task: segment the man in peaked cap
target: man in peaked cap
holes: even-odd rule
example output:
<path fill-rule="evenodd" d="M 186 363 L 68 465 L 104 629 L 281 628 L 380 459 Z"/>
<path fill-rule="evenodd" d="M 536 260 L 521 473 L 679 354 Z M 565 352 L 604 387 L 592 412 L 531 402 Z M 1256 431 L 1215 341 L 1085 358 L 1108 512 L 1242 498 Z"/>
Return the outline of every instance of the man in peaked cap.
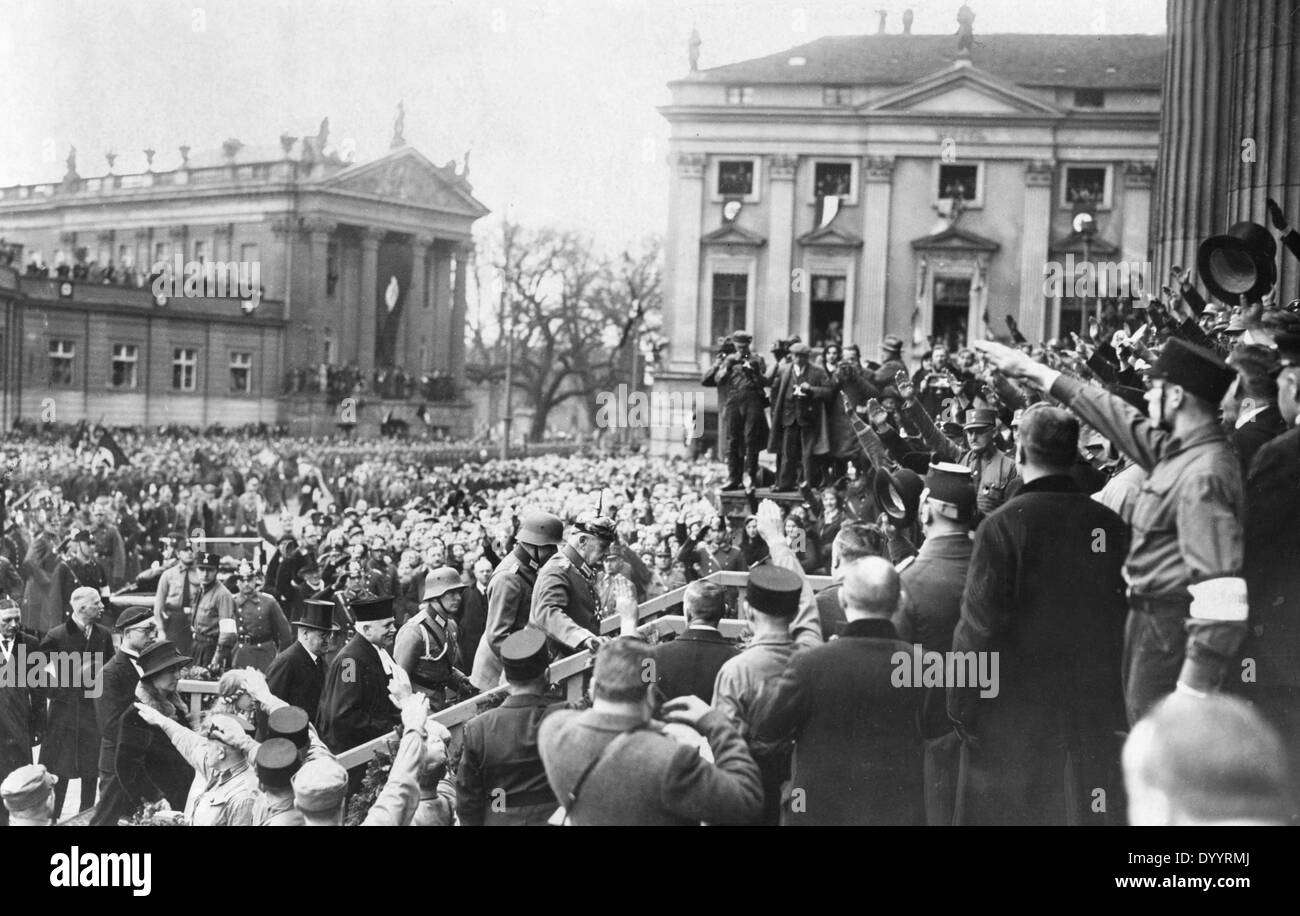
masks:
<path fill-rule="evenodd" d="M 65 622 L 71 610 L 70 600 L 74 589 L 81 587 L 89 587 L 98 590 L 103 598 L 107 598 L 110 592 L 108 580 L 96 561 L 91 532 L 81 528 L 70 533 L 62 548 L 63 558 L 54 568 L 50 599 L 52 603 L 46 616 L 46 624 L 42 629 L 49 630 Z"/>
<path fill-rule="evenodd" d="M 918 506 L 918 519 L 926 537 L 917 554 L 900 564 L 900 575 L 905 597 L 895 621 L 901 639 L 921 646 L 923 651 L 950 652 L 954 630 L 960 617 L 962 600 L 972 556 L 970 533 L 976 509 L 976 494 L 969 467 L 938 461 L 927 471 Z M 932 825 L 951 825 L 955 805 L 960 744 L 947 718 L 945 689 L 940 685 L 926 688 L 922 711 L 922 729 L 925 740 L 925 783 L 926 823 Z"/>
<path fill-rule="evenodd" d="M 195 565 L 199 574 L 199 590 L 194 594 L 193 633 L 193 654 L 197 664 L 208 665 L 227 661 L 237 642 L 238 629 L 235 619 L 233 594 L 218 580 L 217 573 L 221 559 L 216 553 L 201 552 L 196 555 Z"/>
<path fill-rule="evenodd" d="M 546 674 L 549 658 L 546 636 L 539 629 L 525 628 L 504 639 L 501 655 L 510 696 L 501 705 L 472 719 L 464 725 L 462 758 L 456 776 L 456 806 L 462 826 L 521 826 L 545 824 L 558 805 L 548 782 L 538 749 L 537 732 L 542 716 L 559 705 L 545 696 L 548 685 Z"/>
<path fill-rule="evenodd" d="M 730 336 L 735 350 L 720 355 L 701 381 L 705 387 L 718 387 L 723 416 L 722 423 L 729 476 L 723 490 L 743 489 L 743 474 L 749 474 L 751 486 L 755 486 L 758 472 L 758 454 L 762 449 L 769 433 L 766 414 L 767 398 L 764 390 L 767 371 L 764 359 L 751 351 L 752 336 L 747 330 L 737 330 Z"/>
<path fill-rule="evenodd" d="M 745 651 L 723 662 L 713 685 L 712 707 L 726 717 L 744 738 L 748 738 L 755 704 L 763 687 L 781 674 L 796 648 L 789 627 L 798 612 L 803 583 L 799 575 L 791 570 L 769 565 L 758 565 L 750 572 L 741 612 L 751 620 L 754 635 Z M 767 748 L 750 746 L 762 774 L 765 796 L 763 824 L 774 825 L 779 821 L 781 784 L 789 775 L 789 747 Z"/>
<path fill-rule="evenodd" d="M 1235 375 L 1217 354 L 1175 338 L 1167 341 L 1151 370 L 1152 386 L 1147 393 L 1147 417 L 1117 397 L 1087 386 L 996 342 L 978 341 L 975 345 L 1005 374 L 1031 382 L 1067 405 L 1149 473 L 1142 497 L 1133 512 L 1131 545 L 1125 569 L 1129 585 L 1129 615 L 1124 648 L 1124 685 L 1130 725 L 1138 720 L 1157 700 L 1175 689 L 1197 694 L 1219 689 L 1245 635 L 1247 611 L 1241 519 L 1246 506 L 1241 470 L 1218 421 L 1218 408 Z"/>
<path fill-rule="evenodd" d="M 232 666 L 241 669 L 249 667 L 265 672 L 276 655 L 292 644 L 293 636 L 289 624 L 279 603 L 273 596 L 263 591 L 264 578 L 261 572 L 246 559 L 237 564 L 234 580 L 238 591 L 233 600 L 235 622 L 237 629 L 237 644 L 234 648 Z"/>
<path fill-rule="evenodd" d="M 32 764 L 19 768 L 8 774 L 0 784 L 0 796 L 8 815 L 8 826 L 50 826 L 55 818 L 54 786 L 58 784 L 59 776 L 49 773 L 41 764 Z"/>
<path fill-rule="evenodd" d="M 174 562 L 163 570 L 159 578 L 154 600 L 154 611 L 158 628 L 157 639 L 166 638 L 175 643 L 183 653 L 190 654 L 192 649 L 194 605 L 203 586 L 199 572 L 195 565 L 196 555 L 192 542 L 182 533 L 175 533 L 168 538 L 174 557 Z"/>
<path fill-rule="evenodd" d="M 316 719 L 327 665 L 325 658 L 331 635 L 340 629 L 334 620 L 334 602 L 309 599 L 304 604 L 302 616 L 293 622 L 296 633 L 296 641 L 277 655 L 266 669 L 266 677 L 271 693 L 295 707 L 303 708 L 311 719 Z"/>
<path fill-rule="evenodd" d="M 1241 657 L 1255 660 L 1255 683 L 1241 684 L 1241 689 L 1282 736 L 1291 760 L 1290 781 L 1293 797 L 1300 800 L 1300 626 L 1300 566 L 1287 559 L 1300 555 L 1300 417 L 1300 335 L 1284 332 L 1276 334 L 1277 353 L 1276 372 L 1277 406 L 1287 431 L 1262 445 L 1255 454 L 1246 480 L 1245 569 L 1250 608 L 1249 625 Z"/>
<path fill-rule="evenodd" d="M 599 599 L 595 586 L 595 577 L 609 548 L 617 539 L 616 526 L 610 518 L 584 515 L 572 527 L 567 542 L 539 571 L 532 599 L 530 622 L 551 637 L 553 647 L 562 654 L 571 654 L 582 649 L 595 650 L 605 640 L 600 636 Z"/>
<path fill-rule="evenodd" d="M 360 599 L 349 607 L 356 622 L 356 634 L 331 662 L 326 674 L 318 715 L 318 730 L 322 739 L 333 753 L 340 754 L 387 733 L 398 721 L 398 712 L 389 696 L 390 682 L 399 668 L 389 653 L 396 630 L 392 608 L 393 598 Z M 359 786 L 366 767 L 362 764 L 350 771 L 354 786 Z M 399 683 L 406 679 L 403 672 L 397 676 Z"/>
<path fill-rule="evenodd" d="M 402 626 L 396 637 L 393 654 L 396 662 L 409 676 L 413 688 L 429 696 L 432 710 L 440 710 L 455 702 L 459 690 L 467 684 L 459 651 L 457 623 L 466 586 L 457 571 L 448 565 L 430 571 L 425 580 L 420 611 Z"/>
<path fill-rule="evenodd" d="M 963 427 L 966 437 L 964 445 L 951 440 L 936 428 L 933 420 L 915 397 L 915 389 L 910 380 L 900 377 L 898 383 L 903 402 L 902 411 L 905 418 L 919 431 L 925 444 L 933 453 L 934 460 L 958 464 L 970 468 L 976 490 L 977 506 L 974 524 L 997 509 L 1018 484 L 1019 479 L 1015 462 L 996 447 L 997 412 L 990 408 L 974 408 L 967 411 Z"/>
<path fill-rule="evenodd" d="M 257 748 L 253 760 L 258 780 L 260 792 L 254 801 L 252 816 L 252 826 L 301 826 L 305 823 L 302 813 L 295 808 L 292 780 L 303 764 L 297 747 L 289 739 L 277 737 L 268 739 Z"/>
<path fill-rule="evenodd" d="M 502 675 L 500 647 L 506 637 L 524 628 L 529 621 L 533 591 L 539 570 L 556 552 L 562 541 L 563 523 L 558 517 L 537 509 L 527 509 L 522 514 L 514 546 L 492 575 L 487 588 L 487 622 L 473 662 L 471 682 L 478 690 L 488 690 L 498 685 Z"/>

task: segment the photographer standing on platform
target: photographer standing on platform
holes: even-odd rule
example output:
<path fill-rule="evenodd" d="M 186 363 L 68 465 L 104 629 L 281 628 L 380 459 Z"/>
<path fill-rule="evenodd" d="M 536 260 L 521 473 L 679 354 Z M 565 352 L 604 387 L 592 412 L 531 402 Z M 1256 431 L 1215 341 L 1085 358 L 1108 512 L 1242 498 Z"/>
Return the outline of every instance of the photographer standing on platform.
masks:
<path fill-rule="evenodd" d="M 726 440 L 725 450 L 729 476 L 723 490 L 737 490 L 745 488 L 741 473 L 748 473 L 750 489 L 757 487 L 758 453 L 763 447 L 770 432 L 765 412 L 767 401 L 765 390 L 766 365 L 762 357 L 751 352 L 752 335 L 748 331 L 739 330 L 721 342 L 718 357 L 701 382 L 705 387 L 718 387 Z"/>

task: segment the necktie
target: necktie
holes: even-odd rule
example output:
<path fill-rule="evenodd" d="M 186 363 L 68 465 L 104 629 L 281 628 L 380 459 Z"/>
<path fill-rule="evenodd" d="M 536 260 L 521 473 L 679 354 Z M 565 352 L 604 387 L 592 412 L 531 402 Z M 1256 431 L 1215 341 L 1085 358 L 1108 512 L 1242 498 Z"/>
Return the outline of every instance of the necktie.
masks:
<path fill-rule="evenodd" d="M 191 603 L 191 585 L 189 571 L 185 570 L 183 574 L 182 608 L 190 607 Z"/>

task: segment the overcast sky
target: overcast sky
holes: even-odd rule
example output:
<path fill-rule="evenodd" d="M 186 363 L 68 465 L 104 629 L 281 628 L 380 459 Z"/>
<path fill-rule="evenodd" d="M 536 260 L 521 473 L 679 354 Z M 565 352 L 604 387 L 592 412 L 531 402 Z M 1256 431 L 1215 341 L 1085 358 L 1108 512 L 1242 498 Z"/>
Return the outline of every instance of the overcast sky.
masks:
<path fill-rule="evenodd" d="M 701 66 L 706 68 L 775 52 L 825 35 L 875 32 L 878 8 L 889 10 L 888 32 L 901 31 L 901 13 L 912 7 L 915 33 L 952 34 L 959 0 L 742 0 L 474 0 L 0 0 L 0 185 L 59 180 L 70 144 L 76 146 L 82 176 L 104 174 L 106 149 L 118 151 L 117 172 L 144 170 L 144 147 L 158 149 L 155 168 L 175 167 L 180 145 L 213 150 L 230 136 L 256 146 L 278 145 L 279 134 L 311 135 L 328 115 L 333 137 L 364 161 L 387 150 L 397 103 L 406 103 L 406 140 L 439 165 L 472 149 L 470 178 L 477 196 L 495 212 L 532 224 L 579 228 L 610 249 L 665 230 L 668 126 L 655 109 L 669 100 L 665 83 L 687 73 L 687 41 L 692 27 L 702 33 Z M 976 32 L 1163 33 L 1166 3 L 1156 0 L 973 0 Z"/>

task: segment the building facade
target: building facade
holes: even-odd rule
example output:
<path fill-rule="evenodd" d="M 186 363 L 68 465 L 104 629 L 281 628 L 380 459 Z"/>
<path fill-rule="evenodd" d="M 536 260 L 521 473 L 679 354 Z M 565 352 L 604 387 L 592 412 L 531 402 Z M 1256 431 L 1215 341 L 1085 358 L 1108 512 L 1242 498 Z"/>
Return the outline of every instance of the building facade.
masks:
<path fill-rule="evenodd" d="M 660 110 L 671 124 L 669 217 L 665 267 L 667 362 L 655 375 L 658 390 L 695 392 L 722 336 L 746 326 L 761 353 L 779 338 L 795 335 L 814 345 L 854 342 L 873 360 L 886 334 L 902 337 L 913 360 L 939 339 L 957 346 L 990 334 L 1006 337 L 1008 315 L 1032 342 L 1083 330 L 1099 299 L 1123 294 L 1103 281 L 1095 303 L 1083 288 L 1048 289 L 1049 266 L 1148 262 L 1151 194 L 1158 142 L 1164 37 L 1160 36 L 985 35 L 967 52 L 951 36 L 880 34 L 823 38 L 780 54 L 692 73 L 670 84 L 672 103 Z M 667 429 L 654 446 L 660 453 L 685 450 Z M 1076 232 L 1081 209 L 1092 219 Z"/>
<path fill-rule="evenodd" d="M 62 182 L 0 189 L 0 234 L 16 276 L 5 294 L 3 418 L 41 419 L 52 398 L 59 423 L 87 419 L 109 425 L 286 423 L 296 433 L 323 434 L 345 427 L 372 433 L 386 417 L 457 436 L 470 433 L 472 407 L 462 396 L 466 283 L 474 221 L 488 212 L 454 163 L 437 167 L 397 135 L 388 154 L 366 163 L 344 162 L 328 144 L 327 124 L 316 137 L 282 137 L 279 149 L 251 149 L 232 139 L 219 153 L 193 155 L 183 146 L 178 169 L 129 174 L 81 178 L 73 153 Z"/>

